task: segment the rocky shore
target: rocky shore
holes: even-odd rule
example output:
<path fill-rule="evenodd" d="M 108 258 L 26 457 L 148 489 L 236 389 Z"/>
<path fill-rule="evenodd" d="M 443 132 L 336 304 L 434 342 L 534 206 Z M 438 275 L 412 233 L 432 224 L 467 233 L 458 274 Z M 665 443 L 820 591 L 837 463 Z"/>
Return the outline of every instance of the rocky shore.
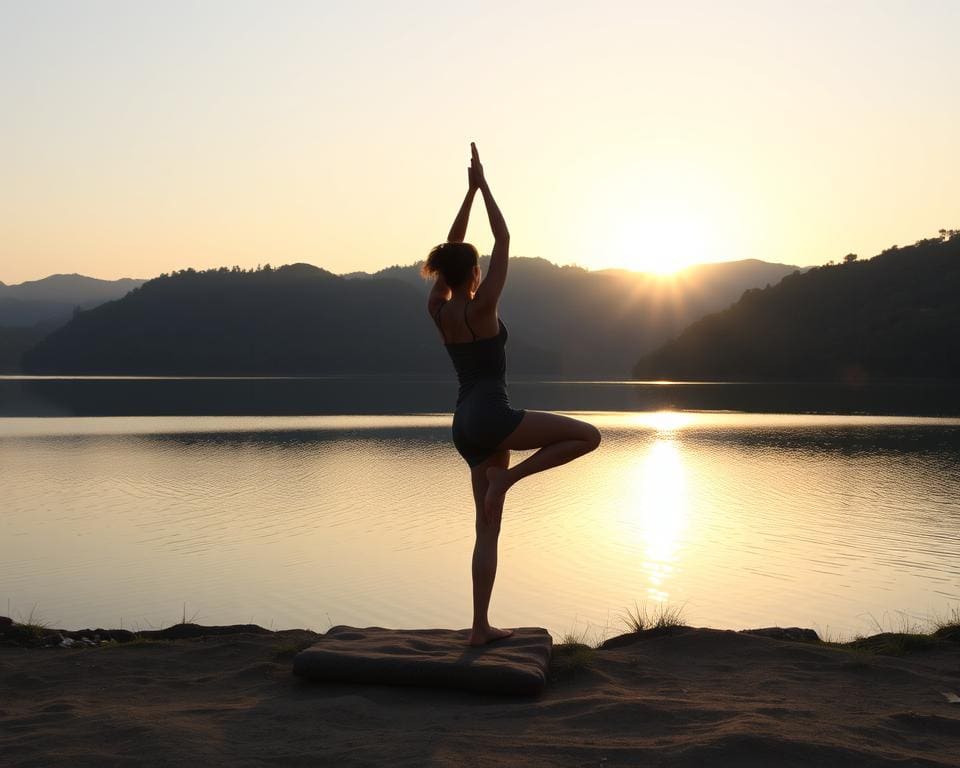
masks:
<path fill-rule="evenodd" d="M 293 656 L 320 636 L 304 630 L 270 631 L 259 626 L 203 627 L 189 623 L 140 633 L 103 629 L 64 631 L 0 620 L 0 754 L 4 766 L 219 765 L 564 766 L 960 766 L 960 692 L 960 629 L 947 627 L 928 636 L 879 635 L 843 645 L 824 643 L 811 630 L 775 628 L 740 632 L 678 627 L 613 637 L 599 647 L 555 645 L 548 685 L 540 697 L 505 697 L 435 689 L 304 682 L 291 673 Z"/>

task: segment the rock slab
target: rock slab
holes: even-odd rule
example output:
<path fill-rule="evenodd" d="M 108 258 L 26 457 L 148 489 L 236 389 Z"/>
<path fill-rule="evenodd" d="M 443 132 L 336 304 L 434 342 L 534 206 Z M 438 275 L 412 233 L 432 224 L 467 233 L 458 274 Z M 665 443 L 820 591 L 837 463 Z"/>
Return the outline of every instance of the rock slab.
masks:
<path fill-rule="evenodd" d="M 335 626 L 323 635 L 321 639 L 294 657 L 293 673 L 317 681 L 455 688 L 487 693 L 515 695 L 538 695 L 545 687 L 552 646 L 552 637 L 543 628 L 518 628 L 511 637 L 477 648 L 467 646 L 468 630 L 427 629 L 412 630 Z"/>

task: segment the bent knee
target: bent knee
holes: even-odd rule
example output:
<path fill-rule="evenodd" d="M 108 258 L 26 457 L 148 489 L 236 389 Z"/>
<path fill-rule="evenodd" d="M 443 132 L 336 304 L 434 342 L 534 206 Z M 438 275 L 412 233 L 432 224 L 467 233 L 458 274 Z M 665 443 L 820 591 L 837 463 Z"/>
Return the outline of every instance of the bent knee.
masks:
<path fill-rule="evenodd" d="M 598 428 L 591 424 L 585 424 L 585 434 L 583 439 L 587 444 L 589 451 L 592 451 L 599 447 L 601 440 L 601 434 Z"/>

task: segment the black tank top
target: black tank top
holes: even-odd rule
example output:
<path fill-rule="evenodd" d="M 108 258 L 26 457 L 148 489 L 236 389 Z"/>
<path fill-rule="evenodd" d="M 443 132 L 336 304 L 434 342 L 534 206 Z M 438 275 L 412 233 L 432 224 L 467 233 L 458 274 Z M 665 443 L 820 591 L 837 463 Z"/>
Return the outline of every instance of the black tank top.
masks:
<path fill-rule="evenodd" d="M 465 342 L 445 343 L 445 347 L 451 359 L 458 378 L 459 388 L 457 403 L 459 405 L 478 382 L 486 380 L 496 383 L 506 389 L 506 365 L 505 344 L 508 338 L 507 327 L 498 318 L 499 332 L 496 336 L 478 339 L 467 319 L 466 314 L 467 305 L 465 303 L 464 320 L 473 337 L 473 341 Z M 443 335 L 439 320 L 439 315 L 445 303 L 438 310 L 434 318 Z"/>

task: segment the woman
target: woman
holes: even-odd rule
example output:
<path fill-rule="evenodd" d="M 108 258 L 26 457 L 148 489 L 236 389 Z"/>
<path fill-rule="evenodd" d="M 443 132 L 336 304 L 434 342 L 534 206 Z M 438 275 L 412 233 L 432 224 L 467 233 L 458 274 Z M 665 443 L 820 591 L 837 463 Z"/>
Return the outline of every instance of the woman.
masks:
<path fill-rule="evenodd" d="M 478 646 L 511 635 L 513 631 L 490 626 L 487 613 L 497 566 L 497 545 L 505 495 L 511 486 L 523 478 L 570 461 L 597 448 L 601 439 L 598 429 L 587 423 L 556 414 L 512 409 L 507 398 L 505 352 L 507 330 L 498 316 L 498 304 L 507 276 L 509 234 L 502 215 L 487 184 L 475 145 L 471 143 L 471 163 L 468 173 L 468 191 L 450 231 L 447 242 L 432 249 L 423 267 L 423 275 L 436 278 L 428 299 L 428 310 L 436 323 L 455 368 L 460 385 L 453 423 L 453 442 L 470 467 L 476 511 L 476 540 L 472 562 L 473 592 L 473 621 L 469 644 Z M 482 281 L 476 248 L 464 242 L 472 202 L 478 189 L 483 198 L 495 240 L 487 275 Z M 538 449 L 534 454 L 510 468 L 510 451 Z"/>

